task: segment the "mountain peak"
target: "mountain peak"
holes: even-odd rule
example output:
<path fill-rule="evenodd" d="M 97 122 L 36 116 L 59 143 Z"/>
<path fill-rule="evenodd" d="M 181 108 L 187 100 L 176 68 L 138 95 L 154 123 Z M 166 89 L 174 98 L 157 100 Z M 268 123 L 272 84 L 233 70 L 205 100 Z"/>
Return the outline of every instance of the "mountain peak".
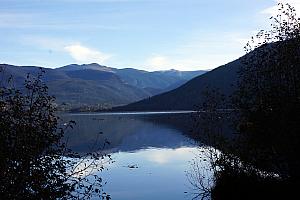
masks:
<path fill-rule="evenodd" d="M 89 64 L 80 64 L 82 65 L 76 64 L 72 64 L 68 65 L 58 68 L 58 70 L 67 71 L 74 71 L 87 69 L 90 70 L 97 70 L 102 71 L 113 72 L 113 68 L 112 68 L 98 64 L 99 63 L 91 63 Z"/>

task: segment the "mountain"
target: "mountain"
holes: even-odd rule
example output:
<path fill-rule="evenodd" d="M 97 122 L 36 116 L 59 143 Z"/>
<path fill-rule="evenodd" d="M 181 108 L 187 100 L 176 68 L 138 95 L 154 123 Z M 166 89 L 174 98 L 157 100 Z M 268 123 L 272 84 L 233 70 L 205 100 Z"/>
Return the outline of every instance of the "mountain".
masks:
<path fill-rule="evenodd" d="M 165 89 L 175 84 L 180 85 L 194 77 L 195 77 L 206 72 L 207 71 L 179 71 L 172 69 L 173 70 L 148 72 L 143 70 L 138 70 L 131 68 L 127 68 L 123 69 L 115 70 L 115 73 L 123 80 L 127 83 L 134 86 L 141 88 L 148 88 Z"/>
<path fill-rule="evenodd" d="M 45 74 L 43 78 L 49 88 L 49 93 L 55 96 L 58 104 L 68 108 L 73 108 L 85 106 L 89 107 L 92 106 L 99 108 L 123 105 L 146 98 L 165 91 L 171 88 L 179 85 L 187 81 L 191 78 L 203 73 L 206 71 L 200 71 L 182 72 L 174 70 L 166 71 L 149 72 L 141 70 L 137 70 L 132 68 L 120 69 L 112 68 L 100 65 L 95 63 L 81 65 L 73 64 L 54 69 L 44 68 Z M 4 69 L 1 80 L 12 75 L 14 83 L 17 87 L 21 87 L 28 73 L 35 77 L 40 71 L 39 67 L 31 66 L 16 66 L 4 64 L 0 64 L 0 68 Z"/>
<path fill-rule="evenodd" d="M 100 65 L 96 63 L 92 63 L 90 64 L 81 64 L 83 65 L 73 64 L 68 65 L 58 68 L 56 68 L 56 70 L 61 71 L 72 71 L 89 70 L 93 70 L 102 71 L 113 72 L 113 68 L 105 67 L 107 66 Z"/>
<path fill-rule="evenodd" d="M 202 97 L 202 92 L 210 88 L 218 88 L 222 94 L 230 95 L 235 89 L 237 81 L 238 76 L 238 72 L 241 65 L 241 61 L 242 57 L 234 61 L 201 75 L 194 78 L 177 88 L 173 90 L 147 98 L 142 100 L 125 106 L 117 107 L 113 108 L 113 110 L 124 111 L 147 111 L 170 110 L 191 110 L 195 109 L 195 106 L 200 105 L 203 100 Z"/>

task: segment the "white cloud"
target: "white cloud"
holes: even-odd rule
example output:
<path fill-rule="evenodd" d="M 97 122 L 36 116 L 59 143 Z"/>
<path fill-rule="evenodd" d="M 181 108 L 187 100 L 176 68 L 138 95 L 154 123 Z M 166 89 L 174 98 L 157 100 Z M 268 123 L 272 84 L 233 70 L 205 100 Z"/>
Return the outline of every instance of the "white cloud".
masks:
<path fill-rule="evenodd" d="M 204 68 L 198 67 L 201 62 L 198 58 L 194 58 L 190 56 L 188 57 L 181 56 L 176 58 L 176 56 L 171 55 L 165 56 L 167 55 L 160 55 L 156 54 L 147 59 L 145 65 L 144 69 L 151 71 L 165 70 L 174 69 L 180 70 L 184 70 L 186 71 L 191 70 L 208 69 L 208 67 L 204 65 Z"/>
<path fill-rule="evenodd" d="M 294 7 L 295 8 L 298 15 L 299 15 L 300 11 L 300 1 L 298 0 L 273 0 L 275 5 L 271 7 L 267 8 L 262 11 L 263 14 L 266 14 L 270 16 L 276 16 L 278 12 L 278 5 L 276 4 L 281 3 L 285 4 L 287 3 Z"/>
<path fill-rule="evenodd" d="M 19 42 L 24 45 L 34 46 L 34 47 L 39 49 L 40 50 L 46 50 L 51 53 L 54 52 L 61 55 L 62 56 L 67 54 L 71 56 L 77 63 L 82 64 L 90 63 L 95 62 L 101 64 L 103 64 L 112 57 L 112 55 L 86 46 L 77 41 L 73 41 L 65 38 L 55 38 L 51 37 L 35 36 L 37 35 L 32 36 L 28 35 L 30 36 L 25 36 L 21 37 Z"/>
<path fill-rule="evenodd" d="M 87 63 L 94 62 L 102 64 L 112 56 L 109 54 L 104 53 L 97 50 L 93 49 L 83 46 L 80 44 L 73 44 L 64 47 L 65 51 L 67 51 L 76 62 L 81 63 Z"/>
<path fill-rule="evenodd" d="M 166 56 L 158 55 L 153 55 L 153 56 L 149 58 L 146 62 L 146 65 L 150 67 L 152 71 L 157 70 L 159 70 L 167 68 L 170 68 L 172 64 L 171 64 L 170 60 Z"/>

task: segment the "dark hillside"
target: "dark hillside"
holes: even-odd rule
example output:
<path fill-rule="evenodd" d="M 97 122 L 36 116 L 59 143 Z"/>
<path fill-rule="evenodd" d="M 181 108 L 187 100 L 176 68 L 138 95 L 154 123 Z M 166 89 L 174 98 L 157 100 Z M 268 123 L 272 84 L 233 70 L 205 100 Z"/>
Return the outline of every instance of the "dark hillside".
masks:
<path fill-rule="evenodd" d="M 234 90 L 237 79 L 237 73 L 241 64 L 241 58 L 239 59 L 217 68 L 211 71 L 192 79 L 183 85 L 174 90 L 145 99 L 122 107 L 117 107 L 113 110 L 126 110 L 130 111 L 147 110 L 191 110 L 195 108 L 195 106 L 202 102 L 202 96 L 201 94 L 207 87 L 212 88 L 219 88 L 221 93 L 228 95 L 232 94 Z"/>

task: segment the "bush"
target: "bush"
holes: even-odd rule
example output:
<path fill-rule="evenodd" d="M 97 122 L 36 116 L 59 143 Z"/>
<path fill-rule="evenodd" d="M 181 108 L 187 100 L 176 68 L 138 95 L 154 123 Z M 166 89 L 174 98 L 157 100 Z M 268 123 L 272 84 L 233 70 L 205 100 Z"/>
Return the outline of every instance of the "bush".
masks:
<path fill-rule="evenodd" d="M 14 88 L 10 77 L 9 81 L 2 80 L 0 90 L 0 177 L 0 196 L 4 199 L 78 199 L 89 198 L 95 195 L 102 198 L 110 199 L 110 196 L 102 191 L 102 179 L 96 175 L 88 174 L 83 175 L 84 171 L 92 167 L 97 170 L 103 170 L 103 162 L 101 162 L 106 156 L 99 153 L 86 155 L 85 157 L 79 156 L 67 149 L 65 144 L 62 141 L 65 129 L 72 126 L 74 122 L 70 122 L 65 126 L 59 126 L 59 118 L 56 116 L 54 102 L 55 98 L 48 95 L 48 88 L 41 80 L 43 70 L 35 78 L 28 75 L 23 88 L 19 89 Z M 87 160 L 89 164 L 82 167 L 78 167 L 86 162 Z"/>

